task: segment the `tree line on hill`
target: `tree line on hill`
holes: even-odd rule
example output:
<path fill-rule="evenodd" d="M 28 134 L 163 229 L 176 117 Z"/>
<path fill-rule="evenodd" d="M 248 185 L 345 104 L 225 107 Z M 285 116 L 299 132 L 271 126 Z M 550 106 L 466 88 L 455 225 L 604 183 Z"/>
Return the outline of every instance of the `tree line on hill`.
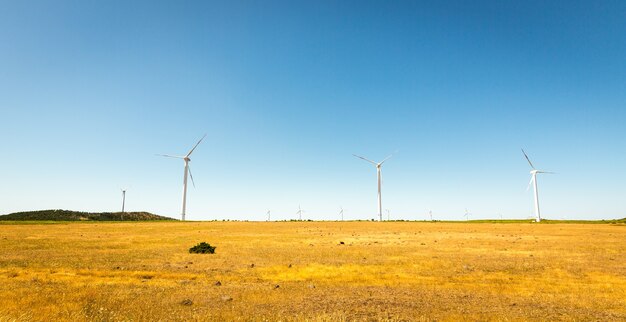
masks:
<path fill-rule="evenodd" d="M 177 220 L 175 219 L 154 214 L 147 212 L 104 212 L 94 213 L 64 210 L 41 210 L 37 211 L 18 212 L 4 215 L 0 215 L 0 221 L 156 221 Z"/>

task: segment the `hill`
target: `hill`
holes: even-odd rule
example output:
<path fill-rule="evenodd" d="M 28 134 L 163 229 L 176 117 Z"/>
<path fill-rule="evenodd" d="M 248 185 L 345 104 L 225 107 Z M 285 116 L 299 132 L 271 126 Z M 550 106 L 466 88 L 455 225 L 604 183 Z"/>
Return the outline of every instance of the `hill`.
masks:
<path fill-rule="evenodd" d="M 36 211 L 18 212 L 4 215 L 0 215 L 0 221 L 156 221 L 177 220 L 172 218 L 161 216 L 146 212 L 108 212 L 94 213 L 65 210 L 42 210 Z"/>

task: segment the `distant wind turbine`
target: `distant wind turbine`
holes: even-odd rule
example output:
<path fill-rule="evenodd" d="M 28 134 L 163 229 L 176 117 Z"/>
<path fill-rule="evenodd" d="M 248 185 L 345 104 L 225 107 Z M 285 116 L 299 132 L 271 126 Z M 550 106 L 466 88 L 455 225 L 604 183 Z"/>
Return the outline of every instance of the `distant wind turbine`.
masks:
<path fill-rule="evenodd" d="M 371 163 L 376 166 L 377 171 L 377 175 L 378 197 L 378 212 L 379 220 L 383 222 L 382 211 L 381 186 L 382 177 L 381 172 L 381 168 L 383 163 L 390 158 L 393 154 L 388 156 L 384 159 L 381 162 L 377 163 L 361 156 L 354 154 L 352 155 L 354 156 L 370 163 Z"/>
<path fill-rule="evenodd" d="M 345 220 L 344 219 L 344 210 L 341 206 L 340 209 L 339 213 L 341 217 L 341 221 Z"/>
<path fill-rule="evenodd" d="M 429 211 L 430 221 L 433 221 L 432 212 L 432 210 Z"/>
<path fill-rule="evenodd" d="M 122 207 L 121 211 L 122 215 L 122 220 L 123 218 L 123 214 L 125 211 L 125 197 L 127 189 L 121 188 L 123 189 L 120 189 L 122 193 Z"/>
<path fill-rule="evenodd" d="M 187 179 L 188 173 L 191 178 L 192 183 L 195 188 L 195 184 L 189 165 L 190 160 L 191 162 L 190 156 L 206 136 L 206 133 L 185 156 L 175 156 L 171 155 L 159 154 L 161 156 L 180 159 L 184 160 L 184 171 L 183 184 L 182 207 L 182 213 L 181 211 L 182 221 L 186 220 L 185 219 L 186 213 L 186 206 L 187 184 Z"/>
<path fill-rule="evenodd" d="M 387 220 L 390 221 L 390 210 L 388 209 L 386 209 L 387 214 L 388 216 L 387 215 Z"/>
<path fill-rule="evenodd" d="M 305 211 L 301 209 L 300 205 L 299 204 L 298 211 L 295 213 L 299 216 L 299 220 L 302 221 L 302 213 L 306 212 Z"/>
<path fill-rule="evenodd" d="M 267 221 L 271 221 L 271 212 L 269 209 L 266 214 L 267 214 Z"/>
<path fill-rule="evenodd" d="M 531 178 L 528 185 L 527 190 L 529 189 L 531 184 L 533 184 L 534 190 L 534 198 L 535 208 L 536 222 L 540 222 L 541 220 L 540 210 L 539 203 L 538 195 L 537 178 L 537 174 L 542 173 L 550 174 L 554 174 L 554 172 L 549 172 L 535 169 L 534 165 L 533 165 L 525 151 L 522 148 L 522 151 L 525 157 L 532 169 L 530 172 L 531 176 Z"/>
<path fill-rule="evenodd" d="M 466 221 L 469 220 L 469 215 L 471 215 L 467 209 L 466 207 L 464 216 L 466 219 Z"/>

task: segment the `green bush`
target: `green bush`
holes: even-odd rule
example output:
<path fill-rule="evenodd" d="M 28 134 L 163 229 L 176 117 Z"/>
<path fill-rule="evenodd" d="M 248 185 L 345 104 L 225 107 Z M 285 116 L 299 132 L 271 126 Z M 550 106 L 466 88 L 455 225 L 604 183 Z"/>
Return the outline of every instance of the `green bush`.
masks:
<path fill-rule="evenodd" d="M 189 249 L 189 253 L 209 254 L 213 254 L 215 251 L 215 247 L 205 242 L 202 242 L 197 245 Z"/>

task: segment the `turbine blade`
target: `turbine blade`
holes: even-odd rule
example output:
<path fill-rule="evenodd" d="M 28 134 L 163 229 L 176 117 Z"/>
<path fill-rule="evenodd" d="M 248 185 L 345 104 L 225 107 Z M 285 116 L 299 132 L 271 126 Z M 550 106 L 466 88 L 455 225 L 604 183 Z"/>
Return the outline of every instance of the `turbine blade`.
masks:
<path fill-rule="evenodd" d="M 206 136 L 208 134 L 205 134 L 196 144 L 188 153 L 186 156 L 187 157 L 189 157 L 196 148 L 202 141 Z"/>
<path fill-rule="evenodd" d="M 168 157 L 172 158 L 183 159 L 185 158 L 181 156 L 177 156 L 162 154 L 155 154 L 158 156 Z"/>
<path fill-rule="evenodd" d="M 380 162 L 381 165 L 386 161 L 394 155 L 392 154 L 391 154 L 384 159 L 382 159 L 384 160 Z"/>
<path fill-rule="evenodd" d="M 371 163 L 375 165 L 377 165 L 377 163 L 373 161 L 358 155 L 354 154 L 352 155 L 354 156 L 361 159 Z"/>
<path fill-rule="evenodd" d="M 195 188 L 195 184 L 191 170 L 191 168 L 192 167 L 188 166 L 188 170 L 189 172 L 190 178 L 192 182 L 193 187 Z"/>
<path fill-rule="evenodd" d="M 529 190 L 532 183 L 534 179 L 534 176 L 531 176 L 531 178 L 528 184 L 527 188 L 526 192 L 527 191 Z"/>
<path fill-rule="evenodd" d="M 536 169 L 535 168 L 527 155 L 523 149 L 522 150 L 522 151 L 525 157 L 530 165 L 532 169 Z"/>
<path fill-rule="evenodd" d="M 555 172 L 541 171 L 537 171 L 537 173 L 553 174 L 557 174 Z"/>

